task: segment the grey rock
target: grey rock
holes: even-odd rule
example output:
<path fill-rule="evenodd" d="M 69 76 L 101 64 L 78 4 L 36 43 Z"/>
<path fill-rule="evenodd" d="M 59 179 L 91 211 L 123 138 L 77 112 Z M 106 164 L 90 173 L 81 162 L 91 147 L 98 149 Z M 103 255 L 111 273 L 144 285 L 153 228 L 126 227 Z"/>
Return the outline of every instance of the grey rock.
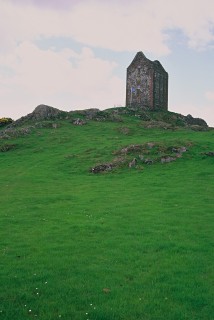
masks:
<path fill-rule="evenodd" d="M 196 118 L 192 117 L 189 113 L 185 118 L 186 123 L 189 125 L 196 125 L 201 126 L 208 127 L 207 123 L 205 122 L 206 121 L 200 118 Z"/>
<path fill-rule="evenodd" d="M 144 163 L 148 165 L 151 165 L 155 162 L 151 159 L 148 158 L 144 160 Z"/>
<path fill-rule="evenodd" d="M 97 174 L 95 173 L 99 173 L 112 170 L 113 169 L 113 165 L 111 164 L 102 164 L 98 165 L 94 167 L 90 170 L 91 172 Z"/>
<path fill-rule="evenodd" d="M 137 163 L 137 159 L 135 157 L 129 164 L 129 168 L 135 167 Z"/>
<path fill-rule="evenodd" d="M 169 163 L 176 160 L 176 158 L 170 157 L 169 156 L 161 158 L 161 163 Z"/>
<path fill-rule="evenodd" d="M 56 118 L 62 111 L 59 110 L 59 109 L 51 107 L 52 106 L 42 105 L 44 104 L 37 106 L 33 112 L 29 115 L 27 116 L 30 118 L 34 120 L 42 120 Z"/>
<path fill-rule="evenodd" d="M 187 148 L 183 146 L 179 147 L 172 147 L 171 151 L 172 149 L 172 152 L 177 153 L 183 153 L 187 151 Z"/>
<path fill-rule="evenodd" d="M 36 107 L 33 112 L 25 116 L 24 116 L 17 120 L 12 123 L 9 127 L 16 127 L 23 124 L 28 121 L 40 121 L 53 119 L 57 119 L 65 117 L 68 113 L 69 112 L 62 111 L 56 108 L 49 106 L 41 104 Z"/>
<path fill-rule="evenodd" d="M 78 118 L 74 120 L 73 123 L 74 125 L 78 125 L 81 126 L 86 124 L 86 121 L 83 120 L 79 118 Z"/>

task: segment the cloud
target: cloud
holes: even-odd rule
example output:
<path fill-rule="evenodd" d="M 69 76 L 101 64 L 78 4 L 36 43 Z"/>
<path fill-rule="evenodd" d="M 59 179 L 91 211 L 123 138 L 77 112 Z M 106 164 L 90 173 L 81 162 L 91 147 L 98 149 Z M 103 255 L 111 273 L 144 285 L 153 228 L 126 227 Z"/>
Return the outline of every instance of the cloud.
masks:
<path fill-rule="evenodd" d="M 92 50 L 86 47 L 78 54 L 72 50 L 68 49 L 58 52 L 54 52 L 50 50 L 41 50 L 31 43 L 24 42 L 16 48 L 14 54 L 0 59 L 0 64 L 4 63 L 5 69 L 8 74 L 0 77 L 0 94 L 2 105 L 6 105 L 8 109 L 14 110 L 16 117 L 22 116 L 28 105 L 28 111 L 31 104 L 33 109 L 38 103 L 44 103 L 60 107 L 65 110 L 70 110 L 73 108 L 79 109 L 88 107 L 97 107 L 104 108 L 111 107 L 115 104 L 124 104 L 125 94 L 123 81 L 114 75 L 114 70 L 116 67 L 116 63 L 96 58 Z"/>
<path fill-rule="evenodd" d="M 213 42 L 214 38 L 214 5 L 212 0 L 188 0 L 188 2 L 184 0 L 180 0 L 179 3 L 176 1 L 161 0 L 163 1 L 152 1 L 153 11 L 160 12 L 159 19 L 167 21 L 165 25 L 166 29 L 177 29 L 181 30 L 186 37 L 189 47 L 196 49 L 204 49 Z M 156 8 L 153 8 L 155 4 Z"/>
<path fill-rule="evenodd" d="M 70 10 L 61 11 L 51 10 L 45 10 L 40 6 L 27 5 L 25 6 L 21 5 L 17 6 L 4 2 L 1 5 L 0 18 L 0 37 L 3 42 L 4 49 L 13 50 L 17 43 L 24 41 L 30 41 L 34 42 L 40 38 L 57 37 L 66 37 L 71 38 L 86 45 L 97 47 L 106 48 L 117 51 L 138 51 L 142 47 L 147 51 L 153 51 L 159 54 L 167 54 L 169 51 L 165 43 L 166 35 L 162 33 L 161 26 L 154 22 L 150 13 L 146 14 L 142 14 L 145 8 L 136 8 L 133 6 L 123 6 L 120 4 L 106 3 L 95 1 L 80 2 Z"/>
<path fill-rule="evenodd" d="M 28 40 L 32 41 L 42 36 L 46 37 L 61 36 L 69 37 L 89 46 L 100 47 L 118 51 L 138 51 L 143 48 L 143 50 L 159 55 L 165 55 L 170 53 L 170 49 L 168 43 L 169 37 L 168 30 L 178 29 L 182 31 L 186 37 L 189 46 L 196 49 L 204 49 L 214 41 L 214 7 L 213 0 L 180 0 L 179 3 L 174 0 L 146 0 L 142 1 L 136 0 L 131 2 L 125 1 L 97 1 L 99 0 L 71 1 L 66 0 L 60 1 L 21 0 L 18 6 L 16 1 L 9 0 L 1 3 L 0 19 L 1 29 L 1 36 L 8 45 L 18 41 Z M 59 7 L 68 9 L 59 11 Z M 16 6 L 12 4 L 16 2 Z"/>

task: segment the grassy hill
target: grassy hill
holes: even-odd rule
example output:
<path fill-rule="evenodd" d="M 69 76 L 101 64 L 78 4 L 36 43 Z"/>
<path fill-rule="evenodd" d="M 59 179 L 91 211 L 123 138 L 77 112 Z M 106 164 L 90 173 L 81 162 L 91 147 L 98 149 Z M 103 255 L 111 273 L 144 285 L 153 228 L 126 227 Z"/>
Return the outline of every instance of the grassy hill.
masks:
<path fill-rule="evenodd" d="M 1 128 L 0 151 L 0 192 L 1 196 L 0 225 L 0 284 L 0 319 L 14 320 L 37 319 L 50 320 L 59 318 L 69 320 L 163 320 L 210 320 L 214 320 L 213 289 L 213 189 L 214 173 L 213 169 L 214 157 L 207 153 L 214 151 L 214 129 L 201 129 L 195 124 L 187 127 L 183 120 L 171 113 L 163 114 L 153 113 L 136 114 L 123 108 L 121 112 L 114 110 L 89 114 L 82 112 L 57 115 L 56 119 L 38 120 L 27 117 L 7 129 Z M 100 164 L 116 164 L 109 170 L 95 174 L 90 170 Z M 161 163 L 161 158 L 174 158 L 175 150 L 184 147 L 188 150 L 169 163 Z M 87 122 L 83 125 L 74 125 L 76 118 Z M 130 168 L 129 163 L 134 157 L 137 163 Z M 147 164 L 145 159 L 152 160 L 151 164 Z"/>

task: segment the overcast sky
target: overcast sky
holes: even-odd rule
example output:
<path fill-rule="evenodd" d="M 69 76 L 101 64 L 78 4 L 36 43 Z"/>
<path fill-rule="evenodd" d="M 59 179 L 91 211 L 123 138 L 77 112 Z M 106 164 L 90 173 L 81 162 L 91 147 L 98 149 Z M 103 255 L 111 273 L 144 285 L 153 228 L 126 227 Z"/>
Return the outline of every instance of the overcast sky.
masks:
<path fill-rule="evenodd" d="M 0 0 L 0 117 L 6 116 L 16 119 L 31 112 L 38 104 L 46 104 L 60 109 L 69 111 L 74 109 L 97 108 L 103 109 L 115 106 L 124 106 L 125 102 L 126 69 L 133 59 L 137 51 L 142 51 L 150 60 L 159 60 L 169 74 L 169 110 L 184 114 L 191 114 L 196 117 L 204 118 L 210 125 L 214 126 L 214 0 L 206 0 L 103 0 Z"/>

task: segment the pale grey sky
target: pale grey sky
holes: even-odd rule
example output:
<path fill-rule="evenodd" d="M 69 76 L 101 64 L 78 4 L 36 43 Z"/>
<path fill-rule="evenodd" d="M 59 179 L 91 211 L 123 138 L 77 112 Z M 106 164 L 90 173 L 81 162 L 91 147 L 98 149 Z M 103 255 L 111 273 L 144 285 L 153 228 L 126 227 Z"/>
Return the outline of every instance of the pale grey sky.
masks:
<path fill-rule="evenodd" d="M 0 0 L 0 117 L 9 116 L 15 119 L 31 112 L 39 104 L 44 103 L 64 110 L 81 109 L 95 107 L 102 109 L 119 105 L 123 106 L 125 102 L 125 91 L 126 69 L 134 57 L 137 51 L 143 51 L 150 60 L 159 60 L 169 74 L 169 110 L 204 118 L 210 125 L 214 126 L 214 0 L 154 0 L 112 1 L 87 0 L 83 1 L 55 0 Z"/>

